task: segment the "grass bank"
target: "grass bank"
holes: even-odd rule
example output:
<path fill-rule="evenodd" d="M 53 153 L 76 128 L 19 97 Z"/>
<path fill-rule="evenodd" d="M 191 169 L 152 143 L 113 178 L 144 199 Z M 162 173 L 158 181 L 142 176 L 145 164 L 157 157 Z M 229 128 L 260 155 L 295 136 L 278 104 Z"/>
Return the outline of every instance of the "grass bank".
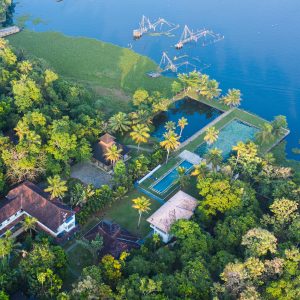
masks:
<path fill-rule="evenodd" d="M 81 37 L 71 37 L 55 32 L 45 32 L 41 33 L 25 30 L 18 34 L 9 37 L 10 44 L 16 48 L 24 50 L 27 55 L 37 57 L 44 60 L 60 75 L 86 85 L 91 88 L 104 103 L 110 103 L 109 111 L 128 110 L 128 101 L 131 95 L 136 89 L 141 87 L 150 91 L 158 90 L 170 97 L 172 79 L 164 77 L 154 79 L 147 76 L 146 73 L 153 70 L 157 67 L 153 61 L 146 57 L 138 54 L 131 50 L 93 39 Z"/>

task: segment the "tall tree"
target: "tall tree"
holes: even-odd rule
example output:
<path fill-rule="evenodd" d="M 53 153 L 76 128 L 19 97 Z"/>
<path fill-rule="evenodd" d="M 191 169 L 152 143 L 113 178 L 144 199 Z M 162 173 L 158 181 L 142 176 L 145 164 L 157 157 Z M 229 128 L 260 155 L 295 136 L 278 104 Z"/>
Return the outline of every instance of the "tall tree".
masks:
<path fill-rule="evenodd" d="M 227 95 L 223 97 L 223 103 L 231 107 L 236 107 L 240 105 L 241 101 L 241 95 L 242 97 L 240 90 L 234 89 L 229 89 Z"/>
<path fill-rule="evenodd" d="M 122 151 L 122 149 L 119 149 L 115 144 L 108 148 L 106 153 L 105 154 L 105 158 L 111 162 L 113 166 L 114 167 L 117 161 L 120 160 Z"/>
<path fill-rule="evenodd" d="M 169 155 L 171 150 L 174 150 L 180 145 L 179 138 L 175 132 L 173 131 L 168 131 L 168 132 L 164 134 L 164 140 L 160 142 L 160 145 L 167 150 L 167 155 L 166 162 L 168 162 Z"/>
<path fill-rule="evenodd" d="M 38 220 L 35 218 L 30 216 L 26 216 L 23 222 L 23 227 L 25 231 L 29 231 L 31 236 L 32 236 L 32 231 L 35 230 L 36 226 Z"/>
<path fill-rule="evenodd" d="M 133 130 L 130 134 L 131 138 L 138 144 L 138 152 L 140 149 L 140 144 L 143 143 L 147 143 L 148 140 L 150 136 L 149 131 L 150 131 L 149 127 L 146 126 L 142 124 L 138 124 L 132 127 Z"/>
<path fill-rule="evenodd" d="M 206 133 L 204 139 L 207 143 L 209 145 L 211 145 L 217 141 L 219 134 L 219 129 L 218 131 L 215 127 L 211 126 L 212 127 L 207 128 Z"/>
<path fill-rule="evenodd" d="M 178 127 L 180 127 L 180 132 L 179 137 L 181 138 L 183 130 L 188 124 L 188 120 L 184 117 L 183 117 L 179 119 L 178 122 Z"/>
<path fill-rule="evenodd" d="M 113 132 L 119 132 L 122 134 L 123 134 L 128 131 L 129 131 L 131 123 L 126 114 L 122 112 L 119 112 L 111 117 L 109 120 L 109 126 Z"/>
<path fill-rule="evenodd" d="M 139 216 L 138 223 L 137 227 L 139 228 L 140 226 L 141 218 L 143 213 L 146 213 L 150 211 L 151 210 L 150 205 L 151 207 L 151 203 L 150 200 L 145 197 L 142 196 L 132 200 L 133 204 L 132 207 L 138 211 Z"/>
<path fill-rule="evenodd" d="M 208 153 L 206 155 L 205 153 L 205 158 L 208 165 L 211 164 L 213 171 L 217 171 L 217 167 L 221 165 L 222 161 L 223 161 L 222 152 L 220 149 L 214 148 L 215 149 L 210 149 Z"/>
<path fill-rule="evenodd" d="M 48 186 L 44 191 L 47 192 L 49 192 L 51 196 L 50 198 L 52 199 L 59 198 L 63 198 L 68 189 L 66 185 L 66 181 L 62 180 L 61 179 L 59 175 L 55 175 L 55 176 L 47 178 Z"/>

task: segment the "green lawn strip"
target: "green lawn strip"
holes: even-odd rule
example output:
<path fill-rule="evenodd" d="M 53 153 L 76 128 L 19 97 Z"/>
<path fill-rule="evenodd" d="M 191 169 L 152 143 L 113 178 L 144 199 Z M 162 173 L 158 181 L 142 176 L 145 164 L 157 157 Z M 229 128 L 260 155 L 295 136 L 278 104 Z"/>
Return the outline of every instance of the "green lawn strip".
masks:
<path fill-rule="evenodd" d="M 151 229 L 146 219 L 159 208 L 161 204 L 154 200 L 146 196 L 151 201 L 151 211 L 147 214 L 143 214 L 142 217 L 141 224 L 139 229 L 137 228 L 138 220 L 138 212 L 132 206 L 132 200 L 138 197 L 145 196 L 145 195 L 140 192 L 136 190 L 134 190 L 125 197 L 112 205 L 112 207 L 107 210 L 103 218 L 114 221 L 133 234 L 137 235 L 139 237 L 145 237 L 149 233 Z"/>
<path fill-rule="evenodd" d="M 80 37 L 71 37 L 55 32 L 36 32 L 25 30 L 18 34 L 9 37 L 10 44 L 16 48 L 24 50 L 28 55 L 37 57 L 46 61 L 58 74 L 70 79 L 89 85 L 95 91 L 99 90 L 99 95 L 105 95 L 105 99 L 115 100 L 120 104 L 120 99 L 124 98 L 124 102 L 128 103 L 128 99 L 126 99 L 126 94 L 131 94 L 138 88 L 143 88 L 150 91 L 158 90 L 166 95 L 171 96 L 171 84 L 174 80 L 163 76 L 155 79 L 148 77 L 146 73 L 157 68 L 155 62 L 145 56 L 140 55 L 131 50 L 107 43 L 95 39 Z"/>
<path fill-rule="evenodd" d="M 229 106 L 224 104 L 218 100 L 211 100 L 205 99 L 205 98 L 200 96 L 196 91 L 197 90 L 192 89 L 186 93 L 186 96 L 190 98 L 195 100 L 212 107 L 225 112 L 226 111 L 230 110 L 230 108 Z"/>

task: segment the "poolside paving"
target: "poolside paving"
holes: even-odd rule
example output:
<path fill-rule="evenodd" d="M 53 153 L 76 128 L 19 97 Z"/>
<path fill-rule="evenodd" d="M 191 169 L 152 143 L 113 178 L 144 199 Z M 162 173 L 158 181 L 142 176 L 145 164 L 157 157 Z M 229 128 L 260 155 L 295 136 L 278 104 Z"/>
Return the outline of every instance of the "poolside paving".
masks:
<path fill-rule="evenodd" d="M 202 158 L 198 155 L 194 153 L 187 150 L 185 150 L 181 152 L 178 156 L 184 160 L 185 160 L 193 164 L 194 165 L 200 164 L 200 163 L 202 160 Z"/>
<path fill-rule="evenodd" d="M 111 185 L 112 177 L 107 173 L 93 165 L 91 162 L 82 162 L 84 163 L 79 163 L 75 165 L 71 168 L 71 177 L 79 179 L 82 183 L 87 184 L 92 184 L 94 187 L 99 188 L 103 185 Z"/>

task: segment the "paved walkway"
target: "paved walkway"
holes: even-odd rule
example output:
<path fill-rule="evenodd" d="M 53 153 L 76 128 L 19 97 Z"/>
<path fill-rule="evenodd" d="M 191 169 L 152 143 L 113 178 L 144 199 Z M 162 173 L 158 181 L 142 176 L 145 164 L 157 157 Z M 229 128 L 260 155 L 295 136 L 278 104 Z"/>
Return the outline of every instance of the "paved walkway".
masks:
<path fill-rule="evenodd" d="M 126 145 L 127 147 L 131 149 L 135 149 L 138 150 L 139 149 L 146 152 L 152 153 L 154 151 L 152 149 L 141 147 L 137 148 L 139 147 L 135 145 Z"/>

